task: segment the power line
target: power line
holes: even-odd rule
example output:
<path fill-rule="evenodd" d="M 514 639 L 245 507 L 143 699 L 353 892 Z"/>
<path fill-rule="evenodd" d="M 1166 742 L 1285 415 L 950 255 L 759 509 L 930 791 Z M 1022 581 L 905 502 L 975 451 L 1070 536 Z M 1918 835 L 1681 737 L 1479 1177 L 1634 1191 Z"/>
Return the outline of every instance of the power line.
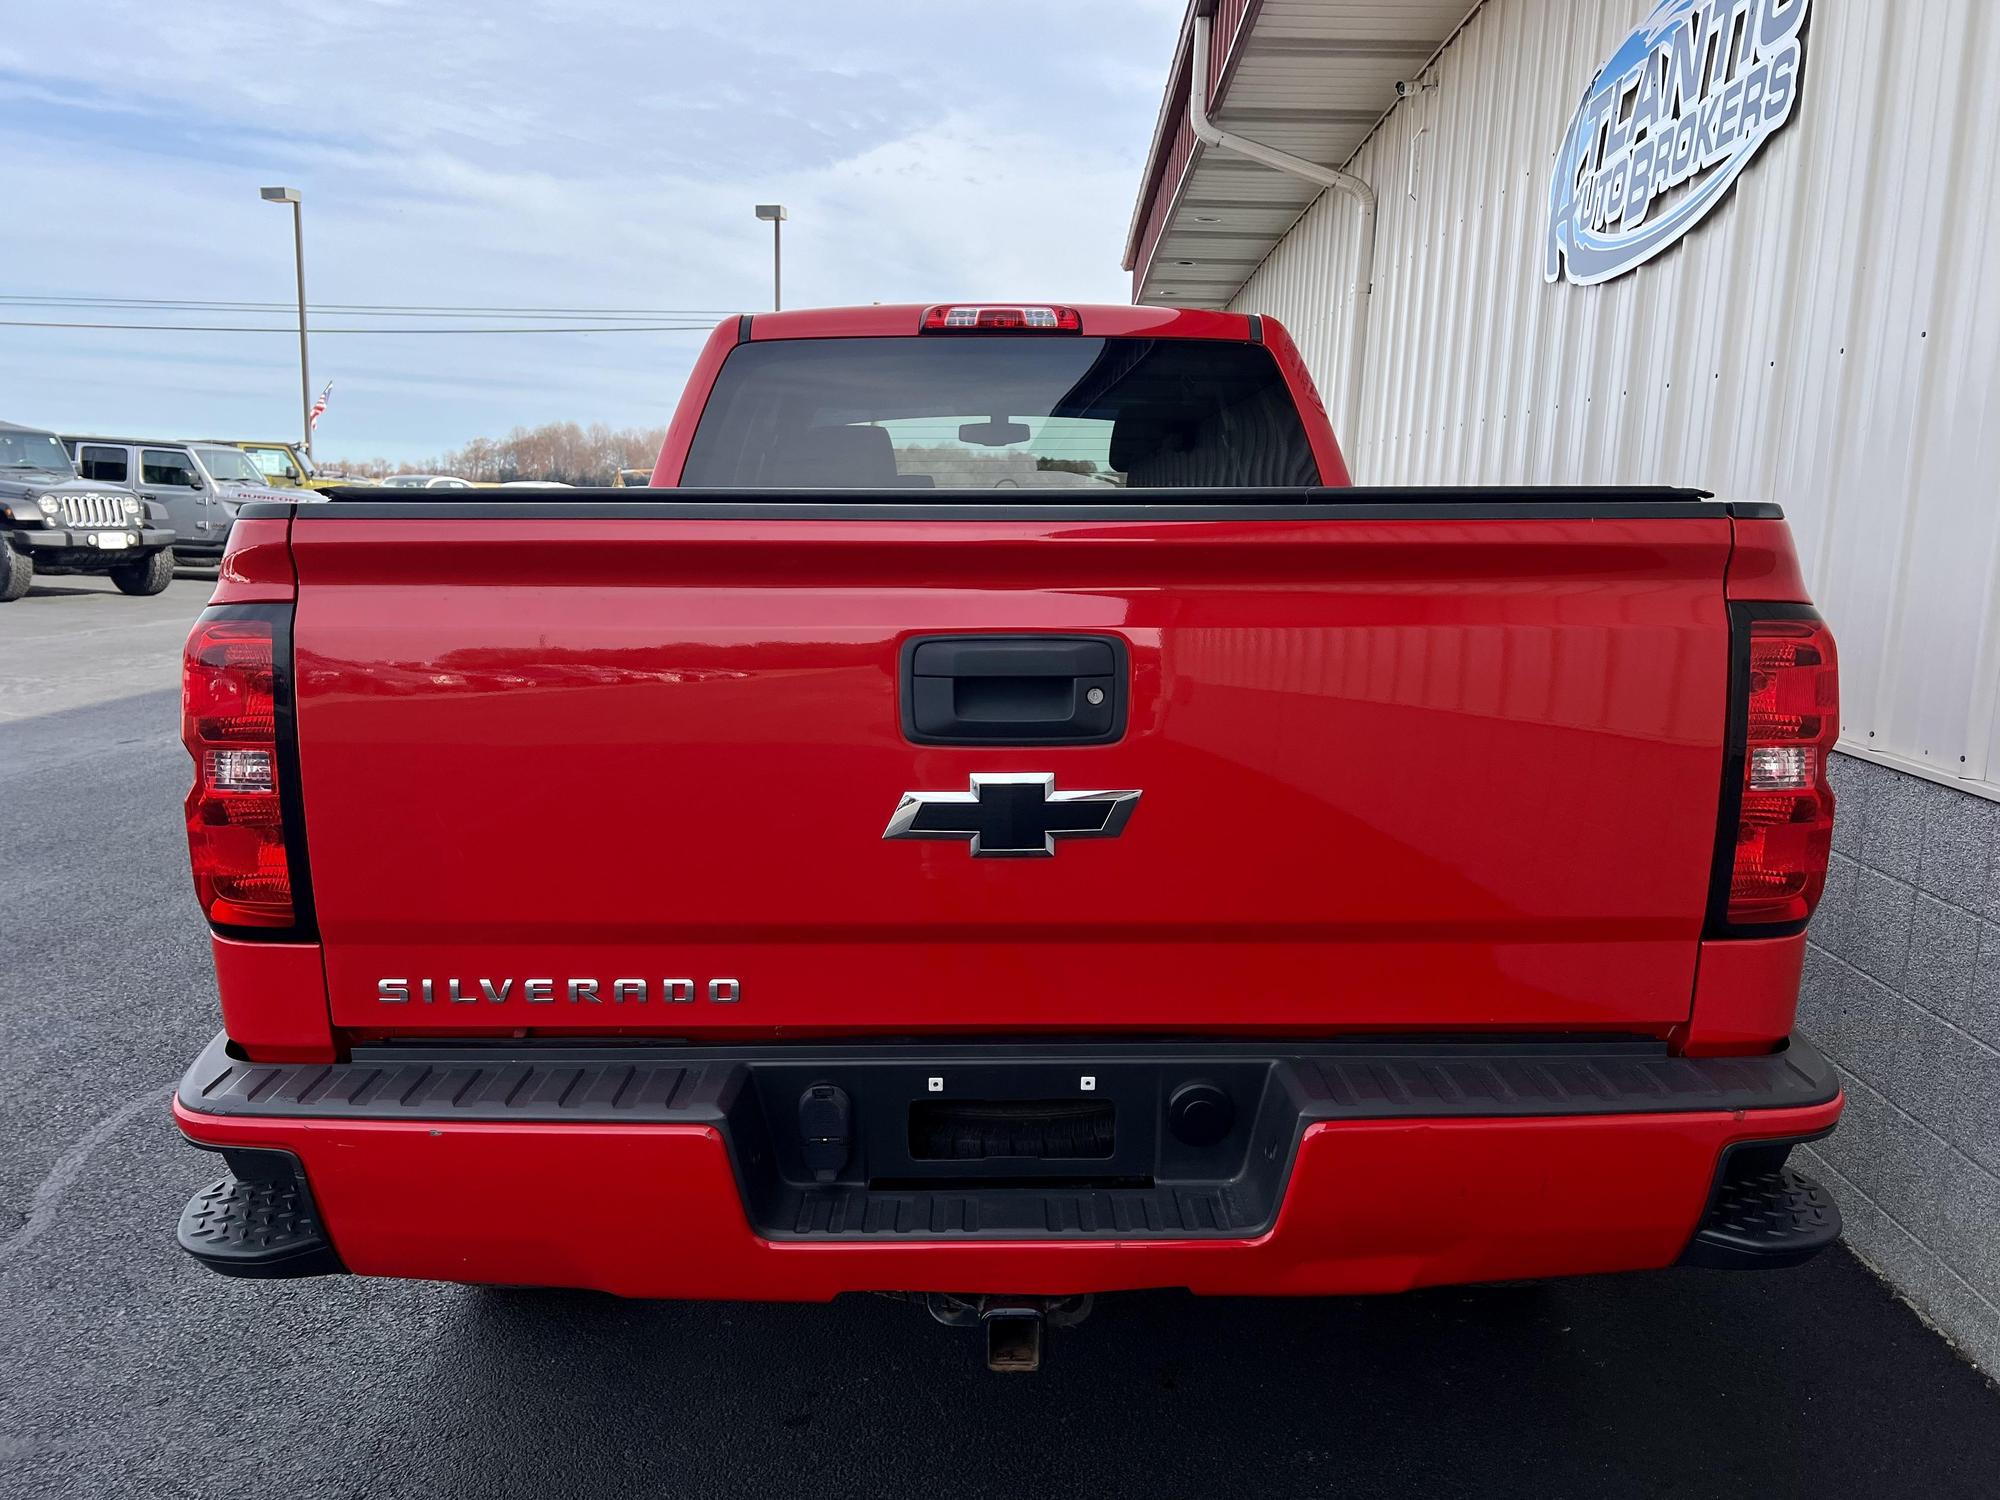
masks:
<path fill-rule="evenodd" d="M 614 320 L 704 318 L 726 317 L 734 309 L 535 307 L 497 305 L 309 303 L 308 312 L 361 316 L 395 314 L 434 317 L 493 316 L 536 319 L 556 317 Z M 296 302 L 281 302 L 32 294 L 0 294 L 0 305 L 23 308 L 54 309 L 152 309 L 221 312 L 291 312 Z"/>
<path fill-rule="evenodd" d="M 653 324 L 619 323 L 615 324 L 572 326 L 434 327 L 314 327 L 313 335 L 339 335 L 572 334 L 709 332 L 709 323 Z M 223 325 L 178 325 L 146 323 L 77 322 L 30 320 L 0 320 L 0 327 L 16 327 L 126 331 L 272 334 L 297 335 L 297 325 L 281 326 Z"/>
<path fill-rule="evenodd" d="M 604 321 L 608 325 L 631 322 L 703 317 L 699 314 L 672 312 L 601 314 L 580 311 L 515 312 L 504 309 L 441 309 L 308 307 L 314 317 L 370 318 L 392 316 L 418 317 L 441 320 L 500 317 L 515 318 L 526 322 L 581 318 Z M 0 301 L 0 308 L 15 310 L 65 311 L 109 311 L 139 313 L 293 313 L 297 304 L 262 305 L 196 304 L 181 306 L 138 306 L 93 302 L 57 303 Z M 701 326 L 712 326 L 713 320 L 705 320 Z"/>
<path fill-rule="evenodd" d="M 719 318 L 736 314 L 707 314 L 666 310 L 651 312 L 601 313 L 581 310 L 515 311 L 502 308 L 431 309 L 419 308 L 370 308 L 309 305 L 308 312 L 315 317 L 359 317 L 410 316 L 443 320 L 502 316 L 530 322 L 569 318 L 586 318 L 610 324 L 692 318 L 704 319 L 699 326 L 711 327 Z M 156 311 L 215 312 L 295 312 L 295 303 L 253 308 L 196 306 L 183 308 L 161 308 Z M 95 304 L 69 304 L 59 310 L 151 311 L 155 309 L 102 306 Z M 9 306 L 27 307 L 39 304 L 5 304 Z"/>
<path fill-rule="evenodd" d="M 264 301 L 249 299 L 135 297 L 119 294 L 0 293 L 0 301 L 41 303 L 84 302 L 130 305 L 188 306 L 239 306 L 249 308 L 291 308 L 297 305 L 294 300 Z M 365 310 L 398 311 L 440 308 L 456 310 L 600 313 L 615 314 L 644 313 L 725 313 L 733 309 L 686 307 L 596 307 L 502 304 L 448 304 L 432 303 L 408 304 L 316 303 L 312 307 L 326 306 Z"/>

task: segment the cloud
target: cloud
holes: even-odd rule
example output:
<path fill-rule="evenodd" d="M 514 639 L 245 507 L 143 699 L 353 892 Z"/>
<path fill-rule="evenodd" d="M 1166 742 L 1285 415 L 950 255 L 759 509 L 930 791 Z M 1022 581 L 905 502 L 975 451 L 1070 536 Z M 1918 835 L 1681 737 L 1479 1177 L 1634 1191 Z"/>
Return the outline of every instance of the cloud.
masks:
<path fill-rule="evenodd" d="M 11 15 L 0 53 L 0 145 L 17 211 L 0 228 L 6 292 L 287 301 L 293 293 L 289 224 L 253 190 L 279 180 L 304 190 L 308 284 L 315 302 L 758 309 L 769 297 L 769 231 L 749 213 L 755 201 L 785 201 L 786 294 L 789 305 L 1007 295 L 1125 301 L 1130 287 L 1117 262 L 1182 4 L 769 1 L 716 9 L 626 0 L 346 0 L 159 6 L 155 0 L 75 0 Z M 561 418 L 625 425 L 665 420 L 701 334 L 371 337 L 326 333 L 313 342 L 314 381 L 336 380 L 320 451 L 417 458 L 511 426 Z M 297 425 L 296 349 L 285 335 L 136 334 L 7 328 L 0 347 L 6 418 L 93 429 L 282 433 Z M 17 310 L 0 316 L 130 322 L 115 312 Z M 78 47 L 77 36 L 117 37 L 116 47 Z M 237 321 L 172 313 L 159 322 Z"/>

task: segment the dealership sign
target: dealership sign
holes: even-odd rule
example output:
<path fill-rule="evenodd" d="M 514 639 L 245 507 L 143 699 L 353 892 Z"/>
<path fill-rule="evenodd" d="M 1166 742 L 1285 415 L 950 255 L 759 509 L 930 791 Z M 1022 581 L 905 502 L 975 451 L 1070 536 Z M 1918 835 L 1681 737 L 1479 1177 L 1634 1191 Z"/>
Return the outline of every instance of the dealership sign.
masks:
<path fill-rule="evenodd" d="M 1595 74 L 1567 128 L 1551 181 L 1545 279 L 1591 285 L 1623 274 L 1669 247 L 1716 206 L 1762 147 L 1792 116 L 1800 88 L 1803 30 L 1810 0 L 1660 0 Z"/>

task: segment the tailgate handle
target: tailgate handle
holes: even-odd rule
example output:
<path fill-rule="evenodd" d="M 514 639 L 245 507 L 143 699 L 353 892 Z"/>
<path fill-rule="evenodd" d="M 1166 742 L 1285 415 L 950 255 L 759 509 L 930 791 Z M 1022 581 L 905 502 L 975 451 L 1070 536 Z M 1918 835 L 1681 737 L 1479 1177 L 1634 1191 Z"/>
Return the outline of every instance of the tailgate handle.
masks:
<path fill-rule="evenodd" d="M 1109 743 L 1123 736 L 1130 670 L 1124 642 L 1116 637 L 1032 635 L 955 635 L 924 637 L 907 642 L 903 651 L 902 714 L 905 735 L 914 742 L 988 745 Z"/>

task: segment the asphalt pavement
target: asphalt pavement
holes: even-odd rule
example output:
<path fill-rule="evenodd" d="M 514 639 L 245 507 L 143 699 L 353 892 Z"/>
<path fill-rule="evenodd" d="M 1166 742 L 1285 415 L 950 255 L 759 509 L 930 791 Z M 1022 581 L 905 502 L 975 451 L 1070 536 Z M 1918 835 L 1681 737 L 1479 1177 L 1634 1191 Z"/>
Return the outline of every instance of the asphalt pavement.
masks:
<path fill-rule="evenodd" d="M 203 1271 L 174 1247 L 179 1208 L 218 1168 L 181 1142 L 166 1113 L 170 1082 L 218 1026 L 205 934 L 192 902 L 179 810 L 189 766 L 177 739 L 177 648 L 211 584 L 186 578 L 155 599 L 128 599 L 97 579 L 54 580 L 0 611 L 0 1347 L 0 1496 L 191 1496 L 238 1491 L 299 1496 L 846 1495 L 1992 1496 L 2000 1492 L 2000 1396 L 1843 1249 L 1795 1271 L 1754 1275 L 1689 1270 L 1365 1300 L 1207 1301 L 1169 1292 L 1106 1298 L 1082 1327 L 1055 1333 L 1040 1376 L 988 1375 L 974 1334 L 938 1327 L 915 1306 L 869 1296 L 824 1306 L 639 1304 L 591 1294 L 492 1291 L 344 1277 L 285 1283 L 232 1282 Z"/>

